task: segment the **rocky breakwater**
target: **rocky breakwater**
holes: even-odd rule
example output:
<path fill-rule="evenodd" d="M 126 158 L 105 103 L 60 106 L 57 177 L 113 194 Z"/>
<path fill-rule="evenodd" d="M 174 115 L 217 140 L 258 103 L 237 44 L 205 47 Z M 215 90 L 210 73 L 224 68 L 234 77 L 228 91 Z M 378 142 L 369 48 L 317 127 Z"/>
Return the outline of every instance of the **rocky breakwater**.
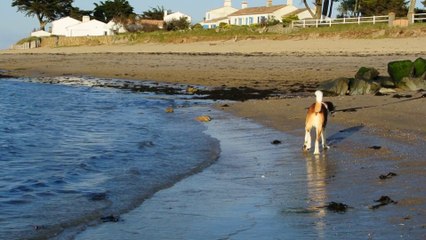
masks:
<path fill-rule="evenodd" d="M 318 88 L 328 95 L 354 95 L 373 94 L 380 95 L 392 93 L 399 91 L 417 91 L 426 89 L 426 60 L 422 58 L 418 58 L 414 62 L 410 60 L 405 60 L 389 62 L 387 66 L 388 76 L 380 76 L 379 72 L 374 68 L 370 67 L 361 67 L 353 78 L 340 78 L 327 81 L 320 84 Z"/>

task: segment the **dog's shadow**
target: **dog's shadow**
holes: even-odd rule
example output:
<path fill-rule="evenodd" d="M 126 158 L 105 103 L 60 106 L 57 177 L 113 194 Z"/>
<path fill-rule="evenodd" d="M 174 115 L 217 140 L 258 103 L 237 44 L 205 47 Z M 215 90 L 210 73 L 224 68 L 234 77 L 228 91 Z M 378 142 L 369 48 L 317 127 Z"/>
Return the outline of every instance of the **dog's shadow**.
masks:
<path fill-rule="evenodd" d="M 330 145 L 335 145 L 348 138 L 359 131 L 364 128 L 364 125 L 358 125 L 360 126 L 356 126 L 344 129 L 339 131 L 340 132 L 335 133 L 327 138 L 327 143 Z"/>

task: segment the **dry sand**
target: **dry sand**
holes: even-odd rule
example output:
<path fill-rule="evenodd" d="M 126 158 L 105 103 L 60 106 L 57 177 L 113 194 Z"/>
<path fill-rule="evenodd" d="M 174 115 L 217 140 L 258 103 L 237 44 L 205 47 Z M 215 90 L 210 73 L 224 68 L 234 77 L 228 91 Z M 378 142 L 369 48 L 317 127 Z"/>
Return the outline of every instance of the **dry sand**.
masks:
<path fill-rule="evenodd" d="M 84 75 L 108 78 L 151 80 L 162 82 L 192 84 L 215 87 L 226 86 L 238 87 L 245 86 L 263 89 L 276 88 L 284 93 L 290 90 L 302 89 L 308 86 L 316 86 L 319 82 L 339 77 L 352 77 L 361 66 L 375 67 L 382 75 L 386 75 L 387 62 L 403 59 L 413 60 L 419 57 L 426 58 L 426 37 L 410 38 L 366 40 L 322 39 L 273 41 L 263 40 L 189 43 L 191 44 L 147 44 L 124 46 L 119 45 L 75 48 L 37 49 L 29 51 L 0 51 L 0 70 L 7 70 L 6 74 L 14 76 L 49 76 Z M 417 178 L 423 179 L 426 163 L 419 153 L 424 152 L 426 129 L 424 119 L 426 111 L 424 92 L 401 93 L 402 95 L 411 94 L 409 98 L 395 98 L 391 95 L 387 96 L 349 96 L 326 98 L 336 104 L 338 111 L 335 117 L 330 120 L 330 133 L 339 135 L 339 130 L 363 128 L 361 135 L 365 133 L 413 146 L 415 153 L 404 152 L 404 160 L 395 164 L 407 178 L 413 172 Z M 303 128 L 306 108 L 315 99 L 311 98 L 298 98 L 267 100 L 252 100 L 240 103 L 234 103 L 227 107 L 219 107 L 236 115 L 253 119 L 267 126 L 287 132 L 303 140 Z M 338 150 L 351 153 L 355 161 L 372 154 L 366 143 L 354 143 L 359 137 L 338 145 Z M 377 159 L 385 159 L 391 155 L 398 155 L 404 149 L 385 149 L 374 154 Z M 422 198 L 411 201 L 409 196 L 404 196 L 402 203 L 414 208 L 424 206 L 426 199 Z M 409 180 L 408 185 L 417 185 L 416 180 Z M 418 217 L 424 218 L 424 208 Z M 353 145 L 359 146 L 354 150 Z M 350 109 L 355 111 L 343 111 Z"/>

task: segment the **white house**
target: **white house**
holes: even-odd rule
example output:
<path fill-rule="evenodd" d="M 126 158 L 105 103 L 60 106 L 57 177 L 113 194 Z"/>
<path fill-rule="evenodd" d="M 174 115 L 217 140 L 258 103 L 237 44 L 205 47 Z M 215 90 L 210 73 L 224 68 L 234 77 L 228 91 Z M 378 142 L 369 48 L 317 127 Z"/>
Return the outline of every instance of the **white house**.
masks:
<path fill-rule="evenodd" d="M 32 31 L 31 36 L 36 37 L 47 37 L 51 36 L 51 33 L 47 32 L 43 30 L 40 30 L 38 31 L 33 32 Z"/>
<path fill-rule="evenodd" d="M 229 24 L 229 21 L 228 16 L 233 13 L 239 10 L 237 9 L 232 7 L 232 1 L 230 0 L 224 0 L 224 6 L 219 8 L 213 9 L 207 12 L 206 12 L 204 21 L 200 23 L 204 28 L 216 28 L 221 22 Z"/>
<path fill-rule="evenodd" d="M 260 24 L 269 20 L 270 19 L 275 19 L 281 21 L 283 16 L 287 16 L 292 14 L 296 14 L 300 19 L 308 18 L 310 15 L 307 9 L 299 9 L 293 5 L 293 0 L 287 0 L 287 4 L 279 5 L 273 5 L 271 0 L 267 0 L 266 6 L 258 7 L 248 7 L 247 1 L 243 1 L 241 10 L 239 10 L 229 15 L 230 24 L 237 25 L 243 25 Z"/>
<path fill-rule="evenodd" d="M 310 12 L 306 9 L 300 9 L 293 5 L 293 0 L 287 0 L 287 4 L 273 5 L 273 0 L 266 0 L 266 5 L 259 7 L 249 7 L 247 1 L 243 0 L 241 4 L 241 9 L 233 8 L 231 0 L 225 0 L 224 7 L 208 11 L 204 21 L 200 23 L 204 28 L 214 28 L 218 27 L 220 23 L 225 23 L 233 25 L 243 25 L 260 24 L 273 18 L 274 19 L 281 21 L 283 17 L 293 15 L 297 15 L 299 19 L 311 18 Z"/>
<path fill-rule="evenodd" d="M 113 20 L 111 20 L 111 21 L 107 23 L 107 27 L 111 32 L 112 34 L 117 33 L 123 33 L 127 32 L 127 31 L 123 24 L 119 23 L 117 23 Z"/>
<path fill-rule="evenodd" d="M 113 34 L 111 30 L 106 23 L 94 19 L 89 21 L 88 21 L 75 25 L 66 28 L 67 32 L 66 36 L 68 37 L 87 36 L 100 36 L 111 35 Z"/>
<path fill-rule="evenodd" d="M 59 19 L 52 22 L 52 35 L 65 36 L 67 35 L 67 28 L 74 25 L 81 24 L 82 22 L 73 18 L 69 17 L 66 17 Z"/>
<path fill-rule="evenodd" d="M 164 16 L 163 21 L 166 23 L 170 22 L 174 20 L 179 20 L 181 18 L 186 18 L 189 23 L 190 21 L 191 23 L 192 19 L 189 15 L 179 12 L 175 12 L 170 14 L 169 15 L 167 11 L 164 11 Z"/>

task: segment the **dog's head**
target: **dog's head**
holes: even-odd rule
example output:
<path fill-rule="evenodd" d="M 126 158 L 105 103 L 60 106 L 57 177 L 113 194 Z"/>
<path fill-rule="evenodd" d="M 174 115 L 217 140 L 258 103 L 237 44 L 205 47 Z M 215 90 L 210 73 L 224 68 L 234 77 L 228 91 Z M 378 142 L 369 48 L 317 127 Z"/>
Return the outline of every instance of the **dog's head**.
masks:
<path fill-rule="evenodd" d="M 324 103 L 328 111 L 331 115 L 334 115 L 336 109 L 335 108 L 334 104 L 332 102 L 328 101 L 324 102 Z"/>

